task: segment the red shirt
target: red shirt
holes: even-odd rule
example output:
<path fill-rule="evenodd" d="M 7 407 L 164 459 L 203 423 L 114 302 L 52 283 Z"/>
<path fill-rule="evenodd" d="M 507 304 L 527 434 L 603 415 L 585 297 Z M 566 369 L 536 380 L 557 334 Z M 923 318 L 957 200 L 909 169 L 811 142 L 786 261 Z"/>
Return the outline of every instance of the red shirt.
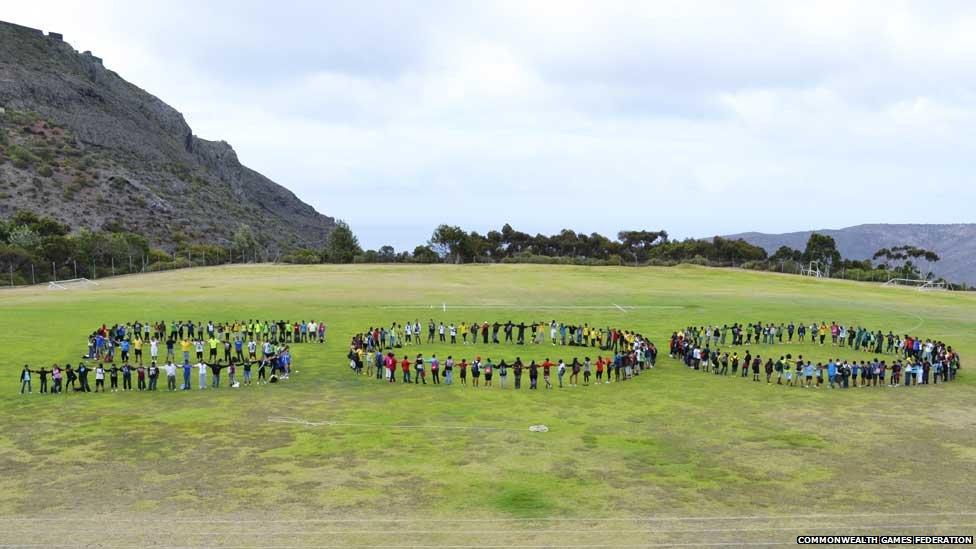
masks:
<path fill-rule="evenodd" d="M 401 362 L 401 367 L 403 372 L 409 372 L 410 363 L 409 360 L 405 359 Z"/>
<path fill-rule="evenodd" d="M 599 372 L 603 372 L 604 368 L 604 362 L 601 357 L 596 363 L 596 371 Z"/>
<path fill-rule="evenodd" d="M 553 365 L 550 361 L 546 360 L 542 365 L 542 366 L 544 370 L 544 374 L 548 375 L 550 372 L 550 370 Z"/>

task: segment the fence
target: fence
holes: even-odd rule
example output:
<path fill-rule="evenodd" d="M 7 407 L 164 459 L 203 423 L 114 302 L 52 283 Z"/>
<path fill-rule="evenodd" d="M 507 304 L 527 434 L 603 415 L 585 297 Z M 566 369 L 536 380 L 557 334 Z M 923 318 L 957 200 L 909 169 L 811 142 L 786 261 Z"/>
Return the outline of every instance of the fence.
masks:
<path fill-rule="evenodd" d="M 16 265 L 12 262 L 8 264 L 0 286 L 6 288 L 45 284 L 71 279 L 95 279 L 133 274 L 229 264 L 253 264 L 279 261 L 279 254 L 274 255 L 258 250 L 249 252 L 202 253 L 184 252 L 173 252 L 172 256 L 148 255 L 119 257 L 117 262 L 115 257 L 109 258 L 108 263 L 96 261 L 92 259 L 74 259 L 60 263 L 54 262 L 42 265 L 29 262 Z"/>

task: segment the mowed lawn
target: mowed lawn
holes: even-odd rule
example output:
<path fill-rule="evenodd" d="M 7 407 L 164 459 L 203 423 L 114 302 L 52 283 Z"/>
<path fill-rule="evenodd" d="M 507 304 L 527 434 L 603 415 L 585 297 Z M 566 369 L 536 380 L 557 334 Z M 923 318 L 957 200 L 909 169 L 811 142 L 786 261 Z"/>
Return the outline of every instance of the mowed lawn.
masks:
<path fill-rule="evenodd" d="M 240 266 L 187 270 L 102 280 L 98 287 L 51 291 L 41 287 L 0 291 L 0 545 L 101 544 L 105 546 L 438 546 L 643 545 L 738 541 L 785 544 L 806 533 L 968 533 L 976 531 L 976 382 L 971 372 L 976 351 L 976 294 L 929 292 L 847 282 L 704 268 L 597 268 L 495 265 L 491 266 Z M 562 321 L 632 329 L 647 335 L 662 349 L 655 370 L 625 383 L 534 392 L 454 386 L 391 385 L 351 374 L 346 357 L 350 335 L 372 326 L 432 318 L 436 321 Z M 247 318 L 327 321 L 328 343 L 293 345 L 297 374 L 279 385 L 187 392 L 38 395 L 18 395 L 20 366 L 78 362 L 88 333 L 103 322 L 190 319 L 207 322 Z M 666 356 L 670 332 L 685 325 L 754 321 L 837 322 L 943 339 L 962 352 L 963 366 L 958 381 L 940 386 L 838 390 L 789 388 L 692 372 Z M 424 345 L 397 354 L 530 359 L 596 357 L 599 350 L 542 346 Z M 838 354 L 834 348 L 797 344 L 753 351 L 827 358 Z M 337 426 L 270 422 L 282 416 Z M 549 433 L 528 432 L 533 424 L 546 424 Z M 841 355 L 867 360 L 873 355 L 849 352 Z"/>

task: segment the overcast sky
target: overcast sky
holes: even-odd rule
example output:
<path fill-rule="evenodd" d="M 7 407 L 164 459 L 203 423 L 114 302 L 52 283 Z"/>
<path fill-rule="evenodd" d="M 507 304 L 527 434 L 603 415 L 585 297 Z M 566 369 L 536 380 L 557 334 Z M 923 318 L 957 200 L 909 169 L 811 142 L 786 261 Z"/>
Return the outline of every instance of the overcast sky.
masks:
<path fill-rule="evenodd" d="M 347 220 L 366 247 L 410 248 L 428 239 L 434 226 L 445 222 L 484 232 L 508 222 L 523 231 L 553 233 L 563 228 L 614 235 L 620 229 L 666 229 L 674 236 L 707 236 L 754 230 L 770 232 L 839 227 L 869 222 L 973 222 L 976 187 L 972 173 L 976 130 L 976 2 L 786 2 L 592 1 L 376 2 L 262 1 L 58 2 L 6 2 L 0 18 L 59 33 L 79 51 L 91 49 L 109 67 L 181 111 L 197 136 L 229 141 L 244 163 L 282 184 L 323 213 Z"/>

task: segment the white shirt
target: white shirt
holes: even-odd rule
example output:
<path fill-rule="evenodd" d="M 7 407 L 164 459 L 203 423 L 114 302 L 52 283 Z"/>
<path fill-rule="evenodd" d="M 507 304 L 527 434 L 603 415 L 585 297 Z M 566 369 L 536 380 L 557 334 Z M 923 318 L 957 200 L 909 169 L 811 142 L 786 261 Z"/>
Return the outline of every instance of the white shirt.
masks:
<path fill-rule="evenodd" d="M 196 365 L 198 369 L 200 374 L 204 374 L 206 373 L 207 365 L 201 362 Z"/>
<path fill-rule="evenodd" d="M 176 375 L 176 365 L 172 363 L 170 363 L 166 365 L 166 369 L 167 375 L 171 377 Z"/>

